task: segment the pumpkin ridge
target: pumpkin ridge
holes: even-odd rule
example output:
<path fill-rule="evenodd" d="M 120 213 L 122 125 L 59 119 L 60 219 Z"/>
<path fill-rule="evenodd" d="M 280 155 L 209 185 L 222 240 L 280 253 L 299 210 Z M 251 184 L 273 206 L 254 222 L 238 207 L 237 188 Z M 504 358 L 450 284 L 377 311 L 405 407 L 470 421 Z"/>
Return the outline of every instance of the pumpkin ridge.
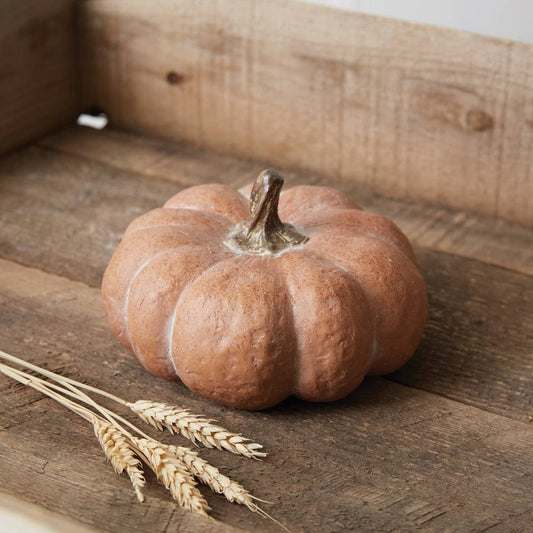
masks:
<path fill-rule="evenodd" d="M 179 227 L 185 224 L 173 223 L 169 223 L 167 224 L 163 224 L 155 226 L 149 226 L 133 230 L 132 232 L 128 233 L 128 237 L 132 236 L 144 231 L 162 229 L 172 227 Z M 220 217 L 224 222 L 228 229 L 232 226 L 227 222 L 227 220 Z M 210 213 L 203 211 L 204 214 L 210 215 Z"/>
<path fill-rule="evenodd" d="M 290 327 L 292 334 L 294 351 L 293 362 L 293 378 L 289 396 L 294 396 L 296 387 L 301 375 L 301 351 L 299 346 L 298 337 L 296 329 L 295 316 L 295 311 L 296 302 L 288 283 L 286 272 L 277 266 L 278 261 L 275 260 L 275 258 L 280 256 L 281 254 L 272 256 L 274 259 L 272 262 L 273 268 L 283 282 L 283 287 L 286 294 L 291 305 L 289 311 Z M 302 246 L 292 247 L 281 252 L 284 253 L 290 253 L 294 251 L 300 251 L 300 253 L 307 253 L 305 252 L 301 252 Z"/>
<path fill-rule="evenodd" d="M 132 349 L 142 363 L 149 372 L 165 379 L 177 379 L 177 375 L 167 357 L 168 347 L 168 335 L 165 328 L 175 310 L 177 299 L 187 284 L 215 262 L 227 256 L 222 250 L 214 254 L 202 246 L 194 245 L 167 250 L 142 269 L 131 284 L 126 310 L 127 321 Z M 147 287 L 154 287 L 154 293 Z"/>
<path fill-rule="evenodd" d="M 380 347 L 377 337 L 377 310 L 372 298 L 369 297 L 365 288 L 359 281 L 355 273 L 351 272 L 341 264 L 337 262 L 341 260 L 337 256 L 331 253 L 326 256 L 314 251 L 307 251 L 308 254 L 326 263 L 330 266 L 347 274 L 354 279 L 361 288 L 361 289 L 364 294 L 372 314 L 372 324 L 373 336 L 371 353 L 368 367 L 365 372 L 366 375 L 374 363 Z"/>
<path fill-rule="evenodd" d="M 230 262 L 235 259 L 235 256 L 230 256 L 214 262 L 197 276 L 189 281 L 183 288 L 179 296 L 178 296 L 174 310 L 165 328 L 168 332 L 168 344 L 167 359 L 169 359 L 175 371 L 177 377 L 181 379 L 177 370 L 172 351 L 172 341 L 174 333 L 175 320 L 181 299 L 183 294 L 202 277 L 218 265 L 224 262 Z"/>
<path fill-rule="evenodd" d="M 172 356 L 178 369 L 178 375 L 188 388 L 203 396 L 238 408 L 261 409 L 275 405 L 290 396 L 293 385 L 293 332 L 288 293 L 284 291 L 284 281 L 273 266 L 274 258 L 268 257 L 239 255 L 217 263 L 205 271 L 186 287 L 177 305 L 177 311 L 172 330 Z M 218 364 L 219 370 L 206 380 L 199 380 L 203 368 Z M 250 297 L 258 278 L 265 281 L 266 285 L 256 294 L 257 298 Z M 230 376 L 235 372 L 240 385 L 232 391 Z M 255 392 L 259 386 L 262 393 L 250 401 L 249 395 Z M 218 291 L 208 294 L 211 286 L 217 286 Z M 220 338 L 212 337 L 206 332 L 212 332 Z M 281 329 L 271 329 L 275 323 Z M 266 309 L 261 302 L 268 302 Z M 205 315 L 206 324 L 201 323 Z M 241 344 L 229 344 L 235 341 Z"/>
<path fill-rule="evenodd" d="M 345 227 L 348 231 L 345 233 L 352 234 L 356 239 L 361 237 L 366 238 L 366 237 L 382 242 L 387 245 L 401 252 L 405 256 L 417 267 L 416 259 L 413 251 L 413 258 L 408 254 L 399 246 L 395 243 L 379 235 L 374 233 L 361 230 L 353 229 L 349 227 Z M 311 236 L 314 231 L 321 231 L 321 227 L 322 228 L 326 229 L 326 224 L 318 224 L 315 226 L 305 226 L 306 229 L 311 227 L 313 229 L 309 232 Z M 337 230 L 336 234 L 340 233 Z"/>
<path fill-rule="evenodd" d="M 128 313 L 127 313 L 129 301 L 130 290 L 134 282 L 141 272 L 150 265 L 151 262 L 162 256 L 175 250 L 175 248 L 168 248 L 154 255 L 144 262 L 137 270 L 130 279 L 128 284 L 124 298 L 123 305 L 123 309 L 125 328 L 126 336 L 131 345 L 131 338 L 129 330 L 128 321 Z M 143 363 L 142 359 L 140 363 Z"/>
<path fill-rule="evenodd" d="M 190 245 L 196 244 L 190 241 L 190 237 L 185 231 L 175 232 L 153 232 L 148 227 L 145 232 L 129 234 L 127 229 L 104 274 L 102 284 L 102 289 L 106 305 L 106 314 L 110 313 L 119 323 L 113 326 L 115 334 L 124 345 L 131 347 L 129 341 L 126 337 L 124 318 L 124 299 L 132 277 L 145 261 L 151 259 L 150 254 L 158 254 L 164 251 Z M 129 257 L 134 256 L 130 261 L 117 261 L 117 255 L 124 252 L 124 247 L 127 251 L 140 237 L 146 240 L 147 233 L 155 238 L 148 242 L 146 247 L 137 246 L 136 251 L 132 254 L 129 249 Z M 135 270 L 128 272 L 129 268 L 128 263 L 132 263 L 137 264 Z M 162 242 L 157 242 L 157 246 L 151 246 L 160 238 Z M 206 244 L 203 238 L 202 246 Z M 137 255 L 141 256 L 137 262 Z"/>
<path fill-rule="evenodd" d="M 375 330 L 373 310 L 366 292 L 352 273 L 317 253 L 300 251 L 297 259 L 285 258 L 285 266 L 276 269 L 283 277 L 292 305 L 293 327 L 295 342 L 294 378 L 291 395 L 309 401 L 333 401 L 339 387 L 344 391 L 344 395 L 353 392 L 365 376 L 373 361 L 373 349 Z M 343 348 L 339 351 L 336 344 L 331 344 L 330 337 L 319 334 L 314 338 L 314 342 L 320 342 L 326 351 L 313 355 L 314 347 L 301 342 L 303 332 L 309 331 L 310 323 L 302 318 L 301 311 L 297 323 L 295 310 L 309 305 L 317 312 L 316 298 L 321 299 L 326 295 L 335 302 L 333 310 L 335 319 L 349 316 L 348 321 L 334 331 L 333 335 L 341 335 Z M 306 265 L 305 276 L 312 272 L 311 282 L 304 289 L 304 294 L 300 297 L 302 288 L 298 282 L 299 275 L 294 276 L 300 262 Z M 359 321 L 358 310 L 362 305 L 366 306 L 367 313 L 372 313 L 372 317 L 365 325 Z M 322 374 L 338 380 L 335 385 L 331 383 L 324 384 L 321 378 Z M 324 280 L 318 289 L 313 287 L 319 279 Z M 362 301 L 354 299 L 346 299 L 348 295 L 361 297 Z M 352 365 L 356 365 L 357 371 L 352 373 L 349 369 Z M 350 335 L 345 328 L 349 322 Z M 310 304 L 305 301 L 311 296 Z M 304 329 L 298 329 L 298 323 Z M 361 366 L 361 358 L 365 362 Z"/>
<path fill-rule="evenodd" d="M 282 200 L 280 203 L 280 212 L 281 216 L 292 223 L 298 216 L 321 209 L 337 209 L 341 207 L 347 209 L 361 210 L 361 207 L 348 195 L 334 188 L 317 185 L 296 185 L 285 190 L 282 194 Z M 294 196 L 299 200 L 296 205 L 289 209 L 286 202 L 293 203 Z"/>
<path fill-rule="evenodd" d="M 349 277 L 353 278 L 358 285 L 365 296 L 367 302 L 372 314 L 372 330 L 373 332 L 372 349 L 368 366 L 364 373 L 366 375 L 374 362 L 375 357 L 378 351 L 379 344 L 377 340 L 377 314 L 374 303 L 368 295 L 366 289 L 361 284 L 355 274 L 351 272 L 340 264 L 333 262 L 332 259 L 337 259 L 333 255 L 329 258 L 312 251 L 308 251 L 307 253 L 314 258 L 318 259 L 332 268 L 340 271 L 346 273 Z"/>
<path fill-rule="evenodd" d="M 312 234 L 314 231 L 329 230 L 338 233 L 339 226 L 348 233 L 352 233 L 355 237 L 360 235 L 369 237 L 373 239 L 382 241 L 400 251 L 406 256 L 417 266 L 416 257 L 408 240 L 400 229 L 391 221 L 382 215 L 362 210 L 351 208 L 343 208 L 333 207 L 328 209 L 334 215 L 338 215 L 349 212 L 357 212 L 361 217 L 363 222 L 367 216 L 375 216 L 386 221 L 387 224 L 392 224 L 393 231 L 397 232 L 399 242 L 392 240 L 381 234 L 368 230 L 354 226 L 347 225 L 335 220 L 331 220 L 323 222 L 320 221 L 308 224 L 304 222 L 299 225 Z"/>
<path fill-rule="evenodd" d="M 377 318 L 384 313 L 375 304 L 372 294 L 372 289 L 373 285 L 368 286 L 370 295 L 362 284 L 363 290 L 367 296 L 370 306 L 373 311 L 375 334 L 375 339 L 372 363 L 368 371 L 368 375 L 381 375 L 392 372 L 401 366 L 412 354 L 417 345 L 415 345 L 412 351 L 406 356 L 407 352 L 403 353 L 403 358 L 396 355 L 395 359 L 403 359 L 403 363 L 399 364 L 392 369 L 382 370 L 375 370 L 386 363 L 382 362 L 387 359 L 388 352 L 383 352 L 383 347 L 389 341 L 386 337 L 383 344 L 379 339 Z M 420 285 L 414 287 L 414 295 L 421 288 L 423 291 L 426 302 L 425 306 L 427 315 L 427 298 L 425 294 L 424 284 L 422 276 L 418 268 L 404 253 L 400 255 L 406 259 L 405 268 L 409 269 L 409 276 L 413 275 L 417 278 L 417 283 L 420 282 Z M 336 262 L 342 263 L 347 261 L 342 255 L 328 250 L 326 257 Z M 398 247 L 390 246 L 394 253 L 398 251 Z M 389 246 L 380 240 L 376 241 L 387 247 Z M 368 237 L 369 241 L 374 241 L 374 238 Z M 416 325 L 416 319 L 411 322 Z M 403 276 L 397 281 L 402 281 Z M 353 274 L 357 277 L 357 271 Z M 411 277 L 411 282 L 415 279 Z"/>
<path fill-rule="evenodd" d="M 188 209 L 210 214 L 213 213 L 221 216 L 233 225 L 245 219 L 248 214 L 248 207 L 245 203 L 241 203 L 242 199 L 242 195 L 228 185 L 219 183 L 210 183 L 195 186 L 185 189 L 179 192 L 172 197 L 164 204 L 163 208 L 174 209 Z"/>

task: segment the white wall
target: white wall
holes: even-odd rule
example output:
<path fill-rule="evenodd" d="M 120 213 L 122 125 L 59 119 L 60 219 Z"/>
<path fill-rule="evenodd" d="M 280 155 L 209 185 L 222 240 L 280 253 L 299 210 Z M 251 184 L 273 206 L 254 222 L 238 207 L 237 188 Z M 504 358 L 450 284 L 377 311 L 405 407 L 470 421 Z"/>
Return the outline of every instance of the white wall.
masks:
<path fill-rule="evenodd" d="M 533 43 L 533 0 L 303 0 L 306 1 L 400 19 L 473 32 L 501 38 Z"/>

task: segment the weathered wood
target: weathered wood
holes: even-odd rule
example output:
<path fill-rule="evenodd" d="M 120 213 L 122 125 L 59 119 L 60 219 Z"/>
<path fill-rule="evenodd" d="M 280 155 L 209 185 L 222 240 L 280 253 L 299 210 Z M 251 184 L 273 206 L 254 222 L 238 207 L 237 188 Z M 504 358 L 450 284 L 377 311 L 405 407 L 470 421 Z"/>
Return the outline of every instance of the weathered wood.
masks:
<path fill-rule="evenodd" d="M 429 320 L 422 342 L 414 356 L 397 372 L 391 375 L 390 379 L 465 402 L 478 407 L 527 421 L 533 417 L 533 315 L 532 311 L 533 293 L 533 277 L 517 275 L 505 270 L 487 266 L 473 260 L 461 260 L 454 256 L 417 249 L 417 258 L 428 288 Z"/>
<path fill-rule="evenodd" d="M 159 381 L 146 373 L 127 350 L 115 341 L 103 317 L 98 289 L 0 259 L 0 337 L 6 350 L 76 378 L 81 378 L 132 400 L 143 397 L 178 403 L 218 419 L 265 444 L 270 454 L 264 462 L 255 462 L 210 449 L 202 454 L 263 498 L 275 503 L 268 510 L 294 531 L 458 530 L 477 531 L 496 526 L 505 531 L 526 529 L 533 518 L 533 506 L 530 496 L 533 486 L 533 433 L 529 425 L 380 378 L 367 379 L 360 389 L 346 399 L 332 404 L 313 404 L 292 400 L 260 413 L 238 411 L 216 405 L 192 395 L 181 384 Z M 126 478 L 113 474 L 87 424 L 39 394 L 0 377 L 1 414 L 0 457 L 3 490 L 107 531 L 198 531 L 226 530 L 181 512 L 150 478 L 145 505 L 137 505 Z M 216 518 L 226 523 L 254 531 L 278 531 L 277 526 L 219 497 L 208 496 Z"/>
<path fill-rule="evenodd" d="M 59 126 L 74 120 L 78 111 L 77 77 L 75 59 L 74 0 L 25 1 L 6 0 L 0 8 L 0 55 L 2 63 L 0 74 L 0 153 L 37 138 Z"/>
<path fill-rule="evenodd" d="M 364 187 L 335 183 L 323 177 L 289 170 L 286 174 L 288 186 L 297 183 L 312 183 L 339 186 L 366 208 L 392 218 L 416 245 L 472 258 L 533 275 L 533 233 L 526 229 L 503 222 L 466 212 L 420 202 L 394 200 L 373 193 Z M 237 187 L 253 180 L 266 165 L 200 150 L 189 145 L 150 138 L 110 129 L 100 131 L 71 125 L 39 141 L 39 145 L 64 153 L 103 163 L 119 169 L 173 182 L 182 187 L 201 183 L 221 181 Z"/>
<path fill-rule="evenodd" d="M 165 143 L 166 159 L 161 159 L 157 143 L 133 141 L 130 151 L 119 143 L 122 135 L 113 133 L 112 137 L 118 144 L 93 144 L 94 155 L 87 151 L 83 158 L 36 147 L 29 148 L 5 158 L 0 165 L 0 256 L 99 287 L 104 270 L 127 224 L 141 213 L 160 205 L 184 184 L 211 179 L 210 171 L 221 157 L 192 151 L 181 158 L 181 150 Z M 530 345 L 533 326 L 530 309 L 533 290 L 533 278 L 453 255 L 432 252 L 418 242 L 417 253 L 422 271 L 427 281 L 430 300 L 430 321 L 422 345 L 412 362 L 392 378 L 502 414 L 523 420 L 530 415 L 533 395 L 533 374 Z M 430 210 L 426 218 L 410 217 L 415 207 L 405 204 L 363 195 L 371 206 L 389 206 L 392 202 L 396 211 L 417 235 L 419 228 L 430 227 L 421 236 L 454 235 L 456 219 L 446 217 L 446 210 Z M 498 239 L 505 245 L 507 234 L 491 237 L 490 224 L 488 220 L 484 232 L 472 233 L 471 239 L 483 250 L 500 250 L 498 256 L 508 267 L 520 252 L 531 253 L 527 244 L 511 252 L 511 256 L 498 246 Z M 223 159 L 223 180 L 238 185 L 247 180 L 254 165 L 243 166 L 233 158 Z M 153 168 L 157 161 L 163 168 L 176 168 L 176 174 L 165 174 L 163 180 L 153 176 L 147 178 L 132 169 Z M 126 170 L 93 161 L 90 157 L 105 153 L 100 158 L 119 158 Z M 447 251 L 456 252 L 454 238 L 448 241 Z M 297 183 L 305 178 L 294 174 L 293 178 Z M 135 153 L 139 153 L 139 165 L 135 164 Z"/>
<path fill-rule="evenodd" d="M 182 1 L 161 0 L 156 8 L 139 0 L 99 2 L 92 0 L 81 3 L 78 20 L 82 65 L 82 100 L 85 105 L 97 105 L 106 111 L 112 124 L 133 131 L 192 141 L 199 146 L 263 160 L 275 165 L 305 168 L 341 182 L 362 184 L 390 196 L 423 199 L 533 226 L 533 127 L 533 46 L 298 2 L 280 0 Z"/>

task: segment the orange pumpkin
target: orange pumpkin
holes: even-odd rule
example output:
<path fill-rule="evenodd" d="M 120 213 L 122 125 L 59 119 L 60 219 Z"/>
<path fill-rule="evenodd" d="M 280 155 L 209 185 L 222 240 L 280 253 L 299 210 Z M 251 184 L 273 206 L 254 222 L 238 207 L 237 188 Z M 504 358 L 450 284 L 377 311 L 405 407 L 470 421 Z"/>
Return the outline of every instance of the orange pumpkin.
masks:
<path fill-rule="evenodd" d="M 104 275 L 103 290 L 107 316 L 117 338 L 132 350 L 150 373 L 166 379 L 181 379 L 192 391 L 224 404 L 249 409 L 267 408 L 292 395 L 310 401 L 330 401 L 340 399 L 354 390 L 367 374 L 384 374 L 396 370 L 411 356 L 419 342 L 426 322 L 427 304 L 425 289 L 411 246 L 401 231 L 387 218 L 361 210 L 348 196 L 330 187 L 296 186 L 280 194 L 283 180 L 275 171 L 263 171 L 253 186 L 238 192 L 222 184 L 199 185 L 184 190 L 169 199 L 163 208 L 151 211 L 131 222 Z"/>

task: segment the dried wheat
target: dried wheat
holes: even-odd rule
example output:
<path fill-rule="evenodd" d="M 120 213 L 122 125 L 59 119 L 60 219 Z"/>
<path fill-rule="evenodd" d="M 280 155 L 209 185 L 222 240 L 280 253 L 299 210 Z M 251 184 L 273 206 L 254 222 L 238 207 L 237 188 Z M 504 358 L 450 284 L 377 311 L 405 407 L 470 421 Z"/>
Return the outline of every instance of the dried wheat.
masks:
<path fill-rule="evenodd" d="M 207 502 L 196 486 L 196 482 L 184 463 L 164 445 L 156 441 L 140 438 L 132 438 L 132 442 L 145 457 L 154 471 L 158 479 L 162 481 L 173 497 L 182 507 L 186 508 L 195 513 L 206 516 L 209 509 Z"/>
<path fill-rule="evenodd" d="M 145 484 L 145 480 L 143 475 L 143 471 L 139 468 L 140 462 L 135 456 L 125 436 L 116 428 L 110 423 L 98 417 L 93 417 L 92 421 L 95 433 L 106 456 L 116 473 L 121 474 L 124 470 L 128 474 L 138 499 L 141 502 L 145 501 L 142 489 Z"/>
<path fill-rule="evenodd" d="M 232 433 L 221 427 L 213 424 L 211 420 L 192 414 L 188 410 L 162 403 L 145 400 L 139 400 L 133 403 L 127 402 L 127 406 L 146 422 L 161 430 L 166 429 L 173 433 L 180 433 L 193 442 L 200 442 L 205 446 L 211 448 L 225 449 L 233 453 L 255 459 L 266 457 L 266 453 L 259 451 L 263 445 L 252 442 L 238 434 Z"/>
<path fill-rule="evenodd" d="M 255 504 L 253 500 L 258 498 L 253 497 L 243 486 L 223 474 L 216 468 L 200 457 L 197 452 L 189 448 L 180 446 L 167 445 L 168 451 L 180 458 L 194 475 L 198 479 L 203 483 L 209 486 L 213 491 L 224 495 L 228 501 L 238 503 L 246 506 L 251 510 L 255 512 L 261 512 L 260 508 Z"/>

